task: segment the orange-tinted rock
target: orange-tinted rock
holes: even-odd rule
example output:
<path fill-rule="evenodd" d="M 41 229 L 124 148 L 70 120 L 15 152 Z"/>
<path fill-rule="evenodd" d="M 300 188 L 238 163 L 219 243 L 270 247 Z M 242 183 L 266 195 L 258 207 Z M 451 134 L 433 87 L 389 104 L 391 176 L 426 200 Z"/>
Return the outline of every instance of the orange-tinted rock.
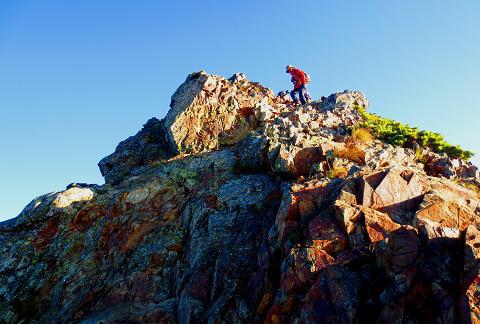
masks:
<path fill-rule="evenodd" d="M 320 162 L 324 160 L 323 153 L 321 147 L 310 147 L 299 150 L 295 155 L 293 159 L 294 168 L 296 176 L 308 176 L 311 170 L 312 165 Z"/>
<path fill-rule="evenodd" d="M 363 207 L 362 211 L 364 215 L 365 221 L 366 230 L 371 242 L 374 243 L 381 241 L 387 238 L 391 232 L 402 226 L 392 221 L 388 215 L 372 209 L 367 207 Z"/>
<path fill-rule="evenodd" d="M 32 201 L 17 219 L 0 224 L 0 322 L 85 322 L 224 323 L 364 323 L 379 322 L 432 323 L 474 322 L 480 319 L 479 229 L 475 226 L 480 209 L 477 195 L 448 181 L 427 177 L 412 159 L 413 150 L 385 145 L 376 140 L 361 148 L 348 141 L 348 130 L 362 119 L 354 106 L 367 104 L 362 94 L 348 91 L 293 109 L 267 89 L 238 75 L 230 80 L 196 72 L 189 77 L 172 98 L 171 110 L 165 120 L 151 119 L 138 134 L 121 143 L 115 153 L 99 164 L 108 184 L 101 186 L 81 184 L 61 193 L 46 195 Z M 345 179 L 328 179 L 324 174 L 328 167 L 351 167 Z M 471 177 L 476 170 L 465 164 L 461 175 Z"/>
<path fill-rule="evenodd" d="M 49 219 L 47 225 L 40 230 L 36 236 L 34 240 L 34 244 L 37 249 L 43 249 L 47 247 L 50 242 L 54 239 L 58 232 L 58 229 L 60 221 L 58 217 L 54 217 L 54 218 Z"/>
<path fill-rule="evenodd" d="M 355 229 L 355 224 L 359 219 L 361 212 L 359 208 L 345 203 L 345 202 L 337 200 L 334 204 L 332 208 L 336 219 L 344 231 L 348 234 L 352 233 Z"/>
<path fill-rule="evenodd" d="M 472 192 L 448 181 L 437 179 L 433 185 L 433 190 L 425 196 L 414 218 L 414 225 L 422 230 L 429 238 L 442 237 L 459 238 L 459 231 L 463 230 L 476 219 L 475 211 L 480 202 L 477 196 Z"/>
<path fill-rule="evenodd" d="M 337 198 L 338 201 L 341 201 L 347 204 L 351 205 L 355 205 L 358 203 L 357 194 L 357 190 L 355 181 L 351 180 L 348 180 L 343 186 Z"/>
<path fill-rule="evenodd" d="M 337 200 L 332 207 L 333 213 L 338 223 L 342 229 L 348 236 L 348 243 L 351 248 L 361 247 L 368 244 L 366 230 L 363 221 L 363 214 L 361 211 L 360 207 L 352 206 L 347 204 L 342 201 Z"/>
<path fill-rule="evenodd" d="M 322 269 L 334 263 L 334 259 L 329 254 L 317 247 L 310 247 L 308 248 L 296 248 L 292 249 L 286 261 L 282 275 L 280 287 L 287 294 L 291 293 L 295 290 L 300 289 L 311 283 L 315 274 Z"/>
<path fill-rule="evenodd" d="M 289 228 L 295 227 L 297 223 L 299 213 L 298 210 L 297 198 L 293 194 L 289 192 L 284 192 L 279 209 L 278 210 L 275 221 L 278 233 L 278 239 L 283 241 L 284 235 L 288 232 Z"/>
<path fill-rule="evenodd" d="M 370 206 L 373 204 L 372 197 L 374 191 L 385 177 L 387 172 L 387 171 L 383 170 L 382 171 L 376 172 L 368 175 L 362 178 L 361 180 L 362 194 L 361 192 L 362 204 L 364 206 Z"/>
<path fill-rule="evenodd" d="M 411 177 L 408 181 L 402 177 L 401 173 L 395 169 L 391 169 L 382 180 L 378 186 L 374 190 L 371 197 L 372 204 L 371 207 L 378 210 L 385 211 L 400 209 L 407 210 L 412 210 L 418 203 L 414 200 L 419 198 L 428 190 L 426 186 L 424 186 L 417 176 Z"/>
<path fill-rule="evenodd" d="M 330 192 L 331 188 L 322 183 L 314 183 L 310 186 L 300 185 L 292 185 L 291 191 L 287 192 L 284 192 L 281 204 L 276 216 L 276 221 L 275 221 L 279 235 L 279 239 L 284 239 L 285 236 L 289 229 L 295 228 L 300 222 L 305 220 L 316 213 L 321 203 Z"/>
<path fill-rule="evenodd" d="M 81 232 L 83 232 L 94 223 L 92 222 L 96 221 L 100 217 L 107 215 L 105 209 L 100 206 L 95 206 L 92 208 L 86 208 L 79 211 L 73 218 L 70 225 L 71 228 Z"/>

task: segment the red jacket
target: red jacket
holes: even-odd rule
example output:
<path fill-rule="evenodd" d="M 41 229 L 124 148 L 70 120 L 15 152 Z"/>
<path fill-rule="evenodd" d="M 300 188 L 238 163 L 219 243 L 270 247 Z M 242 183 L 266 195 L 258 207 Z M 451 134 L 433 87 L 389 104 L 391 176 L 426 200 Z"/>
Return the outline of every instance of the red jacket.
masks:
<path fill-rule="evenodd" d="M 294 89 L 296 89 L 303 85 L 304 85 L 307 83 L 305 74 L 302 70 L 294 68 L 293 68 L 288 72 L 291 74 L 292 78 L 291 80 L 294 84 Z"/>

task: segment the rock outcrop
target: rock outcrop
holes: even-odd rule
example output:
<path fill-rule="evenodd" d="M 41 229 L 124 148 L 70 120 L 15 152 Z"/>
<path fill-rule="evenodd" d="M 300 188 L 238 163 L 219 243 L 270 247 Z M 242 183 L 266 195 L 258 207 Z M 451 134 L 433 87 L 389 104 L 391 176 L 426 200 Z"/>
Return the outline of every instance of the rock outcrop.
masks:
<path fill-rule="evenodd" d="M 165 128 L 162 122 L 156 118 L 151 118 L 138 133 L 119 143 L 114 153 L 102 159 L 98 164 L 101 173 L 107 183 L 118 183 L 125 177 L 130 175 L 132 171 L 147 164 L 173 156 L 171 147 L 167 145 L 166 132 Z"/>
<path fill-rule="evenodd" d="M 91 323 L 141 322 L 162 323 L 268 323 L 451 322 L 480 323 L 480 199 L 476 185 L 480 178 L 477 168 L 465 161 L 455 160 L 426 151 L 423 163 L 412 149 L 392 146 L 377 140 L 362 142 L 351 136 L 351 129 L 363 119 L 355 107 L 369 105 L 361 92 L 344 91 L 300 107 L 293 107 L 286 97 L 275 96 L 272 91 L 237 74 L 229 79 L 200 72 L 191 74 L 173 95 L 170 110 L 162 121 L 152 117 L 136 135 L 120 143 L 115 152 L 100 161 L 99 166 L 106 185 L 70 184 L 65 191 L 47 194 L 33 200 L 18 217 L 0 224 L 0 322 L 68 322 Z"/>

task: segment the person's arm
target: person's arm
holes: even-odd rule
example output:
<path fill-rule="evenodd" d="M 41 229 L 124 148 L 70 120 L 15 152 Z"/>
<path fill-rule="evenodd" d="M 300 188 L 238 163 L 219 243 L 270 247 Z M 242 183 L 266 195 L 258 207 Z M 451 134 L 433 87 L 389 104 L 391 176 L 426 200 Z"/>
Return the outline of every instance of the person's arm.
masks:
<path fill-rule="evenodd" d="M 294 71 L 292 71 L 291 73 L 290 71 L 291 78 L 291 82 L 294 83 L 296 82 L 296 77 Z"/>

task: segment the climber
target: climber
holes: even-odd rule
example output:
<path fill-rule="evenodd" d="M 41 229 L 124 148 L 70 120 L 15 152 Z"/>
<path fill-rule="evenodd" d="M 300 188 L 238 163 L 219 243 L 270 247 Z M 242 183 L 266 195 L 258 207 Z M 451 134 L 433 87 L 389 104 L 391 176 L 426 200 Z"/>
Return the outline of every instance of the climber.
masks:
<path fill-rule="evenodd" d="M 297 91 L 298 92 L 301 104 L 304 104 L 311 101 L 311 97 L 306 88 L 306 84 L 310 82 L 310 78 L 305 72 L 290 65 L 287 65 L 286 69 L 286 73 L 291 73 L 291 82 L 294 83 L 294 89 L 290 93 L 290 95 L 295 104 L 300 103 L 296 96 Z"/>

